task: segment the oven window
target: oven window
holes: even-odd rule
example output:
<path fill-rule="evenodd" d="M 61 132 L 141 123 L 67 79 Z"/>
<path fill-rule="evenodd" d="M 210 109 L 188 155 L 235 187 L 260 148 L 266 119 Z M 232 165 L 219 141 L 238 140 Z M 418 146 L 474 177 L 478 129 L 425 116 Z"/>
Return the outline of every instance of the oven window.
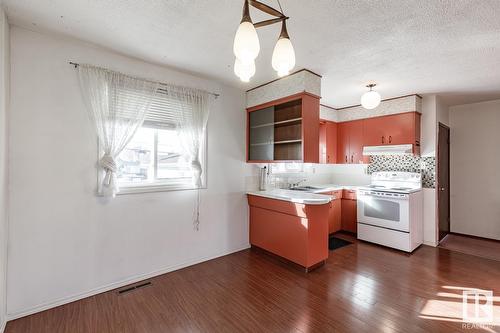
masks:
<path fill-rule="evenodd" d="M 400 221 L 400 203 L 386 200 L 374 199 L 368 201 L 364 202 L 364 215 L 367 217 L 376 218 L 380 219 L 393 221 L 398 222 Z"/>

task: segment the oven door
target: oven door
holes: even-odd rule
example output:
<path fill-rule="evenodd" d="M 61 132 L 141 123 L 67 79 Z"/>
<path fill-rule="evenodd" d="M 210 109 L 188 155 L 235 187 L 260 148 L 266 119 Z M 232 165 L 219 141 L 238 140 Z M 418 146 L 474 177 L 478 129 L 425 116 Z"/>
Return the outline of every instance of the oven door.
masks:
<path fill-rule="evenodd" d="M 399 231 L 409 232 L 409 195 L 405 194 L 373 191 L 367 191 L 359 190 L 357 198 L 357 208 L 358 222 L 361 223 Z"/>

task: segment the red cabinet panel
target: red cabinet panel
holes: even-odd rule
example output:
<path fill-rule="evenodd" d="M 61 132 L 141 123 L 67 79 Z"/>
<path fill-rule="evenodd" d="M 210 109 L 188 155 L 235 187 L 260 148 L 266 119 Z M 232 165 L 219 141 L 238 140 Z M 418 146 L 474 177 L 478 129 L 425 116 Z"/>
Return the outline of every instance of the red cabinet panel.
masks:
<path fill-rule="evenodd" d="M 355 121 L 344 122 L 338 124 L 338 139 L 337 152 L 338 154 L 337 163 L 342 164 L 354 164 L 363 163 L 363 157 L 362 152 L 364 143 L 363 140 L 363 120 L 357 120 Z"/>
<path fill-rule="evenodd" d="M 364 119 L 364 145 L 367 146 L 391 145 L 408 144 L 414 144 L 417 151 L 419 151 L 420 139 L 420 114 L 416 112 L 410 112 L 398 114 Z"/>
<path fill-rule="evenodd" d="M 341 224 L 342 230 L 349 231 L 347 232 L 357 233 L 357 201 L 349 199 L 341 199 Z"/>
<path fill-rule="evenodd" d="M 349 145 L 350 153 L 350 164 L 356 164 L 363 163 L 363 157 L 362 153 L 363 149 L 363 139 L 364 135 L 363 130 L 363 120 L 359 120 L 355 121 L 350 121 L 350 137 L 349 141 L 350 141 Z"/>
<path fill-rule="evenodd" d="M 341 164 L 345 164 L 349 163 L 350 153 L 349 146 L 350 130 L 350 126 L 349 122 L 338 123 L 338 131 L 337 154 L 337 163 Z"/>
<path fill-rule="evenodd" d="M 336 163 L 337 159 L 337 123 L 328 121 L 322 121 L 319 128 L 320 146 L 320 163 L 325 163 L 332 164 Z"/>
<path fill-rule="evenodd" d="M 328 204 L 320 205 L 306 205 L 256 196 L 248 195 L 248 201 L 250 208 L 250 243 L 305 267 L 311 267 L 328 258 L 328 220 L 329 208 Z"/>

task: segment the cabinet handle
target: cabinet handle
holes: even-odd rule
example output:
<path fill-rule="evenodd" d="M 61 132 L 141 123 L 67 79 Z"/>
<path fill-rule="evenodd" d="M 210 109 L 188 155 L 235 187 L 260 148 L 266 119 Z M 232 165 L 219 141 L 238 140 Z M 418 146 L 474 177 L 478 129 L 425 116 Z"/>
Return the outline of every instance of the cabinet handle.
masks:
<path fill-rule="evenodd" d="M 348 161 L 348 156 L 346 154 L 345 159 L 346 164 Z"/>
<path fill-rule="evenodd" d="M 385 137 L 383 135 L 381 138 L 381 142 L 384 143 L 386 142 L 384 142 L 385 140 L 384 141 Z"/>
<path fill-rule="evenodd" d="M 351 155 L 351 163 L 353 163 L 353 155 Z"/>
<path fill-rule="evenodd" d="M 389 136 L 389 143 L 393 142 L 392 141 L 392 136 Z"/>

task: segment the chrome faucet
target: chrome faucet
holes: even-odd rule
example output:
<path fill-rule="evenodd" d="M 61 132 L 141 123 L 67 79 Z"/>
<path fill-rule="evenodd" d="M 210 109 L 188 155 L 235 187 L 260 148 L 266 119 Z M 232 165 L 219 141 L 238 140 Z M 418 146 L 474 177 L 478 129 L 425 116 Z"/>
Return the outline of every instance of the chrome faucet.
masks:
<path fill-rule="evenodd" d="M 288 184 L 289 186 L 287 187 L 292 188 L 297 187 L 302 183 L 308 180 L 304 178 L 304 179 L 298 181 L 294 183 L 290 183 Z"/>

